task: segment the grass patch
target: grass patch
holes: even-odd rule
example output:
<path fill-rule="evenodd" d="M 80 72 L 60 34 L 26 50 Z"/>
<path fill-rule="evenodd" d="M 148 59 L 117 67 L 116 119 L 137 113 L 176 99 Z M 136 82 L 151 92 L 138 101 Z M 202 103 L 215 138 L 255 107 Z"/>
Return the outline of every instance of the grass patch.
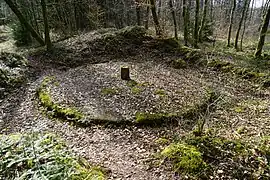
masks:
<path fill-rule="evenodd" d="M 54 78 L 52 77 L 48 77 L 46 78 L 45 78 L 41 84 L 41 85 L 37 90 L 37 94 L 38 100 L 39 100 L 41 105 L 45 108 L 47 115 L 49 115 L 49 117 L 67 120 L 72 120 L 77 121 L 83 118 L 84 116 L 83 114 L 76 109 L 74 108 L 65 107 L 53 102 L 53 101 L 50 95 L 48 88 L 47 89 L 48 84 L 52 82 L 54 84 L 53 82 Z"/>
<path fill-rule="evenodd" d="M 0 135 L 0 150 L 1 154 L 0 169 L 0 179 L 62 179 L 83 180 L 81 179 L 91 180 L 95 179 L 100 180 L 106 180 L 106 175 L 105 171 L 100 168 L 96 167 L 92 167 L 88 164 L 86 160 L 76 157 L 68 150 L 64 142 L 53 134 L 28 134 L 24 135 L 18 134 L 11 135 Z"/>

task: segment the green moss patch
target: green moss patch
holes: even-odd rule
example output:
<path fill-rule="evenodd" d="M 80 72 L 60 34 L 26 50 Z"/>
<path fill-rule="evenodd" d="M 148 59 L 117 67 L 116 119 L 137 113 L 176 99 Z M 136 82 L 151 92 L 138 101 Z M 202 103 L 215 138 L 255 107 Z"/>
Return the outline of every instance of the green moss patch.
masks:
<path fill-rule="evenodd" d="M 51 179 L 90 180 L 102 180 L 106 179 L 106 172 L 101 168 L 89 165 L 86 160 L 74 156 L 72 152 L 68 150 L 64 142 L 53 134 L 24 134 L 26 135 L 18 134 L 14 134 L 12 135 L 0 135 L 0 151 L 1 155 L 0 168 L 0 179 L 20 179 L 24 180 L 33 179 Z"/>
<path fill-rule="evenodd" d="M 173 167 L 174 170 L 189 177 L 200 179 L 208 179 L 215 174 L 217 179 L 223 177 L 227 178 L 240 179 L 246 178 L 247 179 L 266 179 L 270 178 L 269 171 L 270 173 L 269 155 L 270 151 L 269 138 L 264 138 L 254 146 L 254 142 L 244 142 L 240 140 L 230 140 L 216 136 L 210 135 L 198 136 L 188 135 L 183 140 L 175 142 L 166 147 L 161 153 L 160 156 L 166 167 Z"/>
<path fill-rule="evenodd" d="M 137 112 L 135 116 L 136 116 L 136 123 L 147 125 L 157 125 L 161 124 L 165 122 L 168 122 L 175 117 L 177 117 L 177 115 L 175 114 L 156 113 L 149 113 Z"/>
<path fill-rule="evenodd" d="M 119 93 L 120 89 L 116 88 L 103 88 L 101 91 L 102 94 L 105 95 L 114 95 Z"/>
<path fill-rule="evenodd" d="M 186 144 L 178 143 L 173 143 L 166 147 L 161 153 L 161 155 L 164 159 L 172 162 L 174 170 L 179 171 L 184 173 L 188 173 L 195 174 L 199 173 L 202 169 L 206 168 L 206 164 L 203 160 L 203 157 L 201 152 L 194 146 Z"/>
<path fill-rule="evenodd" d="M 40 103 L 45 109 L 47 114 L 48 115 L 53 118 L 57 118 L 66 120 L 70 120 L 77 121 L 83 118 L 84 116 L 83 114 L 74 108 L 65 107 L 56 103 L 54 103 L 50 95 L 47 85 L 52 82 L 53 78 L 49 77 L 50 78 L 45 78 L 41 84 L 41 85 L 37 90 L 37 96 Z"/>

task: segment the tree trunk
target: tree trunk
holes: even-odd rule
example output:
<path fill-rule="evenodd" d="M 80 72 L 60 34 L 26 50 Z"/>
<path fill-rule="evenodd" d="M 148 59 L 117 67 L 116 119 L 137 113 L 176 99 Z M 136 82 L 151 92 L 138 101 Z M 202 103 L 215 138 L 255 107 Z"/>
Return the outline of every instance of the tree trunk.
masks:
<path fill-rule="evenodd" d="M 137 23 L 138 26 L 141 26 L 141 12 L 140 1 L 138 0 L 136 0 L 136 9 Z"/>
<path fill-rule="evenodd" d="M 262 53 L 263 45 L 264 47 L 265 37 L 268 29 L 270 17 L 270 7 L 269 5 L 267 13 L 264 20 L 263 25 L 261 29 L 260 36 L 257 48 L 255 53 L 255 57 L 260 57 Z"/>
<path fill-rule="evenodd" d="M 198 32 L 199 28 L 198 30 L 199 26 L 199 18 L 200 4 L 200 0 L 196 0 L 196 4 L 195 17 L 194 31 L 193 38 L 194 41 L 193 46 L 196 48 L 198 48 L 199 37 L 198 34 L 199 36 Z"/>
<path fill-rule="evenodd" d="M 247 22 L 249 8 L 246 8 L 245 16 L 244 19 L 244 23 L 243 30 L 241 35 L 240 46 L 240 50 L 242 51 L 243 50 L 242 45 L 243 47 L 243 39 L 245 34 L 246 26 L 246 20 Z M 247 0 L 249 1 L 247 7 L 251 6 L 250 5 L 251 0 Z"/>
<path fill-rule="evenodd" d="M 206 19 L 208 8 L 208 0 L 204 0 L 203 14 L 203 18 L 202 19 L 200 28 L 198 33 L 199 35 L 199 41 L 202 42 L 203 40 L 203 36 L 202 38 L 203 34 L 203 33 L 205 25 Z"/>
<path fill-rule="evenodd" d="M 173 5 L 173 4 L 172 0 L 169 0 L 169 6 L 171 10 L 173 20 L 174 26 L 174 33 L 175 39 L 179 40 L 178 39 L 177 26 L 176 15 Z"/>
<path fill-rule="evenodd" d="M 36 27 L 37 32 L 39 35 L 40 32 L 37 19 L 38 9 L 36 12 L 36 9 L 34 7 L 34 2 L 32 1 L 30 1 L 33 15 L 33 20 Z"/>
<path fill-rule="evenodd" d="M 10 0 L 5 0 L 6 4 L 7 3 L 11 10 L 12 10 L 19 20 L 21 24 L 23 24 L 28 31 L 30 31 L 31 34 L 33 38 L 35 38 L 40 45 L 44 46 L 45 44 L 44 40 L 42 38 L 27 21 L 15 4 Z"/>
<path fill-rule="evenodd" d="M 230 47 L 231 34 L 233 25 L 234 23 L 234 17 L 236 6 L 236 0 L 232 0 L 233 3 L 231 11 L 230 19 L 230 23 L 228 31 L 228 39 L 227 46 Z"/>
<path fill-rule="evenodd" d="M 188 46 L 189 32 L 189 14 L 188 5 L 187 1 L 191 2 L 189 1 L 191 0 L 183 0 L 183 12 L 184 28 L 184 38 L 185 46 Z"/>
<path fill-rule="evenodd" d="M 161 12 L 162 4 L 162 0 L 158 0 L 158 8 L 157 12 L 158 10 L 157 17 L 160 18 L 161 18 Z"/>
<path fill-rule="evenodd" d="M 238 28 L 236 35 L 235 42 L 235 49 L 238 50 L 238 42 L 240 33 L 244 19 L 246 10 L 248 7 L 247 8 L 248 4 L 248 1 L 250 0 L 245 0 L 244 7 L 242 11 L 242 13 Z"/>
<path fill-rule="evenodd" d="M 48 23 L 47 14 L 47 9 L 45 0 L 41 0 L 42 9 L 43 17 L 44 24 L 45 38 L 45 43 L 47 47 L 47 49 L 48 51 L 52 49 L 52 44 L 50 38 L 50 32 Z"/>
<path fill-rule="evenodd" d="M 161 28 L 159 23 L 158 18 L 156 11 L 155 0 L 150 0 L 151 6 L 152 15 L 153 19 L 155 25 L 156 33 L 157 36 L 161 36 L 162 35 Z"/>
<path fill-rule="evenodd" d="M 149 25 L 149 19 L 150 7 L 151 6 L 147 5 L 146 13 L 145 22 L 145 29 L 147 29 L 148 31 Z"/>

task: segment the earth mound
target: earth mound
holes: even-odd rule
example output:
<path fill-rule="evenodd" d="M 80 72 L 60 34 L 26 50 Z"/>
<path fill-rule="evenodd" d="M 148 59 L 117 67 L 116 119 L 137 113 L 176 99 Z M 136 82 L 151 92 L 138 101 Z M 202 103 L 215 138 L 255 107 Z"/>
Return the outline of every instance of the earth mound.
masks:
<path fill-rule="evenodd" d="M 160 64 L 158 65 L 151 62 L 145 63 L 117 62 L 94 64 L 76 68 L 70 70 L 54 77 L 53 83 L 48 80 L 42 81 L 39 90 L 38 96 L 41 103 L 50 114 L 53 112 L 53 118 L 58 116 L 63 119 L 73 120 L 85 123 L 97 122 L 101 121 L 157 124 L 171 119 L 190 118 L 198 111 L 202 111 L 204 107 L 212 98 L 207 87 L 205 86 L 203 81 L 197 76 L 195 72 L 187 69 L 177 70 Z M 120 73 L 121 66 L 130 66 L 132 80 L 128 81 L 121 80 Z M 47 90 L 40 90 L 45 88 Z"/>
<path fill-rule="evenodd" d="M 202 57 L 202 51 L 192 49 L 180 45 L 178 41 L 172 38 L 164 39 L 155 38 L 147 34 L 147 30 L 142 27 L 132 26 L 118 30 L 113 28 L 107 29 L 103 29 L 90 32 L 61 41 L 55 44 L 53 52 L 41 54 L 41 61 L 50 61 L 50 63 L 57 63 L 58 65 L 62 65 L 70 67 L 77 67 L 84 64 L 95 63 L 102 63 L 112 61 L 124 61 L 128 58 L 130 63 L 131 57 L 135 57 L 134 61 L 138 62 L 147 61 L 154 58 L 158 61 L 164 61 L 170 57 L 181 58 L 189 63 L 190 61 L 192 64 Z M 39 56 L 41 52 L 38 52 L 35 56 Z"/>

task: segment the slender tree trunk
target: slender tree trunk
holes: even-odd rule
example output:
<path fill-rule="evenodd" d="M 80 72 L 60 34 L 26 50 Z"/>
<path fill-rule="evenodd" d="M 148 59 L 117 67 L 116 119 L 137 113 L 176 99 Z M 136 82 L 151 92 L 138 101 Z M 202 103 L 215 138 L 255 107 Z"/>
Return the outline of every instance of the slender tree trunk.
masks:
<path fill-rule="evenodd" d="M 199 20 L 200 4 L 200 0 L 196 0 L 196 4 L 195 17 L 194 31 L 193 38 L 194 42 L 193 44 L 195 48 L 198 48 L 199 36 L 198 32 L 199 28 Z"/>
<path fill-rule="evenodd" d="M 242 11 L 241 19 L 240 20 L 236 35 L 235 42 L 235 49 L 238 50 L 239 49 L 238 46 L 238 42 L 240 33 L 244 19 L 246 10 L 248 7 L 247 8 L 248 2 L 250 0 L 245 0 L 244 7 Z"/>
<path fill-rule="evenodd" d="M 203 36 L 202 38 L 203 34 L 203 33 L 205 25 L 206 19 L 208 8 L 208 0 L 204 0 L 203 15 L 203 17 L 201 21 L 201 25 L 199 29 L 199 33 L 198 31 L 199 35 L 199 41 L 202 42 L 203 40 Z"/>
<path fill-rule="evenodd" d="M 184 38 L 185 46 L 188 46 L 189 32 L 189 16 L 188 3 L 187 1 L 191 2 L 189 1 L 191 0 L 183 0 L 183 12 L 184 28 Z"/>
<path fill-rule="evenodd" d="M 241 52 L 243 50 L 242 46 L 243 48 L 243 39 L 245 34 L 246 26 L 246 20 L 247 22 L 249 8 L 246 8 L 245 16 L 244 19 L 244 23 L 243 30 L 241 36 L 240 44 L 240 48 Z M 251 6 L 250 5 L 251 0 L 247 0 L 250 2 L 248 2 L 248 6 L 247 7 Z"/>
<path fill-rule="evenodd" d="M 161 12 L 162 4 L 162 0 L 158 0 L 158 8 L 157 12 L 159 12 L 157 14 L 158 18 L 161 18 Z"/>
<path fill-rule="evenodd" d="M 147 5 L 146 13 L 145 22 L 145 29 L 148 29 L 149 27 L 149 19 L 150 7 L 151 6 Z"/>
<path fill-rule="evenodd" d="M 136 9 L 137 23 L 138 26 L 141 26 L 141 12 L 140 1 L 138 0 L 136 0 Z"/>
<path fill-rule="evenodd" d="M 155 0 L 150 0 L 151 6 L 152 15 L 153 19 L 155 25 L 156 33 L 157 36 L 161 36 L 162 34 L 161 29 L 158 18 L 156 11 Z"/>
<path fill-rule="evenodd" d="M 255 0 L 252 0 L 251 13 L 250 11 L 249 21 L 251 22 L 253 15 L 255 3 Z"/>
<path fill-rule="evenodd" d="M 177 27 L 176 14 L 174 9 L 172 0 L 169 0 L 169 6 L 171 10 L 173 20 L 174 26 L 174 33 L 175 39 L 179 40 L 178 39 L 178 34 L 177 30 L 178 32 Z"/>
<path fill-rule="evenodd" d="M 37 33 L 40 33 L 39 26 L 38 25 L 37 16 L 38 10 L 37 12 L 34 6 L 34 2 L 32 1 L 30 1 L 33 14 L 33 19 L 36 27 Z"/>
<path fill-rule="evenodd" d="M 269 5 L 267 13 L 264 20 L 263 25 L 261 29 L 259 41 L 257 47 L 255 54 L 255 57 L 260 57 L 262 53 L 263 45 L 264 47 L 265 37 L 268 29 L 270 17 L 270 7 Z"/>
<path fill-rule="evenodd" d="M 210 7 L 210 17 L 212 23 L 214 21 L 213 14 L 213 0 L 210 0 L 210 4 L 211 2 Z"/>
<path fill-rule="evenodd" d="M 31 34 L 33 38 L 35 38 L 40 45 L 44 46 L 45 44 L 44 40 L 42 38 L 34 29 L 27 21 L 15 4 L 10 0 L 5 0 L 6 4 L 7 3 L 11 10 L 12 10 L 19 20 L 21 24 L 23 24 L 28 31 L 30 31 Z"/>
<path fill-rule="evenodd" d="M 42 9 L 43 17 L 44 24 L 45 38 L 45 43 L 47 47 L 47 49 L 48 51 L 52 49 L 52 44 L 50 38 L 50 33 L 47 16 L 47 9 L 45 0 L 41 0 Z"/>
<path fill-rule="evenodd" d="M 230 47 L 230 43 L 231 37 L 232 29 L 234 22 L 234 17 L 236 6 L 236 0 L 232 0 L 233 4 L 231 9 L 230 22 L 229 28 L 228 31 L 228 37 L 227 46 Z"/>

